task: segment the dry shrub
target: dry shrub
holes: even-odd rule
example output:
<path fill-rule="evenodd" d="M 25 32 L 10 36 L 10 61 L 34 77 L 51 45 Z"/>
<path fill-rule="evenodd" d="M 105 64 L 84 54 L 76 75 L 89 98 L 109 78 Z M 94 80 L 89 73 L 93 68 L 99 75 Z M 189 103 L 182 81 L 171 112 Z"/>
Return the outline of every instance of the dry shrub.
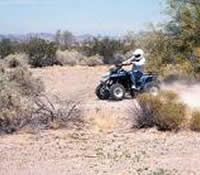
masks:
<path fill-rule="evenodd" d="M 57 97 L 53 100 L 51 100 L 45 95 L 41 95 L 41 96 L 34 98 L 34 103 L 35 105 L 31 121 L 29 122 L 34 129 L 42 126 L 44 128 L 42 129 L 47 129 L 51 128 L 52 129 L 56 129 L 70 126 L 70 124 L 72 124 L 78 126 L 82 126 L 83 122 L 79 105 L 80 104 L 76 102 L 71 100 L 62 100 Z"/>
<path fill-rule="evenodd" d="M 135 121 L 135 127 L 139 128 L 143 128 L 156 127 L 160 130 L 179 130 L 183 125 L 186 120 L 186 107 L 183 103 L 179 102 L 178 97 L 174 92 L 168 91 L 170 92 L 163 92 L 158 95 L 159 96 L 154 96 L 147 94 L 145 94 L 138 96 L 137 100 L 138 104 L 134 106 L 130 111 L 134 113 Z"/>
<path fill-rule="evenodd" d="M 199 57 L 200 57 L 200 47 L 195 47 L 194 49 L 193 47 L 193 52 L 194 56 Z"/>
<path fill-rule="evenodd" d="M 103 63 L 103 57 L 99 56 L 100 55 L 97 55 L 89 57 L 85 57 L 85 59 L 80 62 L 81 65 L 94 66 L 102 65 Z"/>
<path fill-rule="evenodd" d="M 0 134 L 3 133 L 12 133 L 17 131 L 24 127 L 26 125 L 27 121 L 29 118 L 32 111 L 31 102 L 30 104 L 27 100 L 25 104 L 22 99 L 16 99 L 19 97 L 14 95 L 13 96 L 9 96 L 6 94 L 3 101 L 6 102 L 3 106 L 4 106 L 0 111 Z M 2 108 L 2 102 L 0 105 L 1 105 Z"/>
<path fill-rule="evenodd" d="M 191 78 L 194 78 L 194 69 L 189 61 L 185 61 L 175 65 L 169 64 L 165 65 L 161 67 L 161 73 L 160 73 L 163 78 L 165 82 L 170 82 L 168 83 L 173 82 L 179 80 L 191 80 Z"/>
<path fill-rule="evenodd" d="M 0 76 L 2 76 L 5 72 L 5 68 L 4 64 L 0 61 Z"/>
<path fill-rule="evenodd" d="M 36 78 L 33 77 L 31 72 L 29 71 L 27 67 L 17 67 L 16 69 L 10 70 L 7 74 L 7 75 L 9 82 L 12 82 L 13 86 L 15 83 L 15 88 L 17 88 L 17 89 L 22 95 L 27 96 L 37 96 L 44 92 L 44 86 L 40 79 Z"/>
<path fill-rule="evenodd" d="M 200 132 L 200 111 L 198 110 L 194 110 L 196 111 L 193 111 L 190 125 L 191 130 Z"/>
<path fill-rule="evenodd" d="M 21 66 L 27 66 L 28 64 L 28 56 L 25 54 L 10 54 L 12 55 L 8 55 L 4 60 L 6 67 L 11 68 L 15 68 Z"/>
<path fill-rule="evenodd" d="M 169 91 L 171 90 L 167 91 L 161 91 L 160 94 L 159 93 L 161 99 L 166 100 L 167 100 L 167 102 L 171 101 L 174 102 L 178 102 L 179 101 L 179 97 L 178 94 L 173 91 Z"/>
<path fill-rule="evenodd" d="M 23 81 L 18 81 L 18 79 L 13 79 L 11 78 L 14 73 L 15 76 L 19 69 L 20 69 L 21 72 L 25 73 L 26 69 L 21 68 L 17 68 L 11 72 L 5 71 L 1 74 L 0 99 L 1 97 L 0 106 L 0 130 L 1 132 L 10 133 L 15 131 L 23 127 L 24 126 L 26 117 L 30 115 L 32 112 L 32 106 L 31 99 L 32 99 L 27 93 L 26 95 L 27 84 L 22 82 Z M 34 81 L 36 80 L 29 78 L 32 79 L 29 81 Z M 29 83 L 28 87 L 31 87 Z M 23 80 L 26 81 L 26 79 Z"/>
<path fill-rule="evenodd" d="M 80 61 L 84 59 L 84 56 L 78 52 L 73 50 L 71 51 L 67 50 L 63 51 L 59 50 L 56 53 L 56 60 L 62 65 L 70 65 L 72 66 L 77 65 Z"/>
<path fill-rule="evenodd" d="M 0 133 L 10 133 L 21 130 L 25 127 L 28 127 L 34 129 L 48 129 L 53 127 L 56 123 L 57 128 L 67 126 L 71 123 L 81 123 L 81 112 L 78 106 L 75 102 L 64 100 L 60 100 L 57 98 L 54 100 L 49 100 L 48 96 L 45 95 L 43 83 L 39 80 L 33 77 L 31 73 L 27 68 L 22 67 L 18 67 L 11 70 L 5 70 L 0 72 L 0 99 L 1 97 L 0 106 Z"/>
<path fill-rule="evenodd" d="M 161 73 L 160 73 L 164 80 L 164 81 L 168 82 L 172 82 L 177 80 L 180 79 L 180 75 L 179 71 L 176 66 L 171 64 L 168 64 L 166 65 L 160 69 L 161 71 Z"/>
<path fill-rule="evenodd" d="M 58 50 L 56 54 L 56 58 L 58 62 L 62 65 L 68 65 L 72 66 L 77 65 L 81 65 L 94 66 L 103 64 L 103 58 L 101 56 L 97 55 L 89 57 L 87 57 L 78 52 L 79 51 L 71 50 L 72 51 L 66 50 L 64 51 Z"/>

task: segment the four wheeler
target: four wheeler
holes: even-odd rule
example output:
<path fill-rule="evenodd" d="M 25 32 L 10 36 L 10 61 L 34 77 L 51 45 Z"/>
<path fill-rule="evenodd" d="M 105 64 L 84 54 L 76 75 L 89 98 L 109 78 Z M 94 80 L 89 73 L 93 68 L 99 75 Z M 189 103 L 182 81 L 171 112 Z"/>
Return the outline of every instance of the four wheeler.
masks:
<path fill-rule="evenodd" d="M 108 74 L 102 78 L 99 85 L 97 86 L 96 90 L 96 94 L 98 98 L 102 100 L 106 100 L 110 99 L 118 101 L 124 99 L 125 95 L 129 94 L 134 98 L 138 93 L 142 93 L 146 92 L 155 95 L 159 92 L 160 88 L 160 82 L 156 73 L 146 73 L 142 75 L 136 83 L 137 89 L 132 89 L 131 87 L 132 85 L 131 76 L 129 72 L 123 69 L 123 64 L 119 64 L 121 65 L 115 65 L 115 67 L 110 69 Z"/>

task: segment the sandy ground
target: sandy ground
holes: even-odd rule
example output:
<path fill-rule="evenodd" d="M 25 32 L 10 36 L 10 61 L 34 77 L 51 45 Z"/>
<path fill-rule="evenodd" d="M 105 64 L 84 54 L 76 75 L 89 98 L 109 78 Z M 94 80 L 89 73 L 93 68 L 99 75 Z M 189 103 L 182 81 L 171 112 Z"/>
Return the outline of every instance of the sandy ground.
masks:
<path fill-rule="evenodd" d="M 0 141 L 0 175 L 47 175 L 92 175 L 96 174 L 115 175 L 152 175 L 182 174 L 187 175 L 200 174 L 200 134 L 189 131 L 180 131 L 179 133 L 159 132 L 154 129 L 137 131 L 131 128 L 132 118 L 128 115 L 127 111 L 134 102 L 131 98 L 120 102 L 102 101 L 98 100 L 94 93 L 95 88 L 101 76 L 107 71 L 107 67 L 90 68 L 76 67 L 55 67 L 51 68 L 33 70 L 34 76 L 39 77 L 45 82 L 47 92 L 52 95 L 57 95 L 61 98 L 78 99 L 81 101 L 84 115 L 87 115 L 91 124 L 81 130 L 70 129 L 51 131 L 45 131 L 36 134 L 20 133 L 9 136 L 1 136 Z M 195 107 L 199 107 L 197 95 L 191 95 L 190 92 L 198 92 L 198 86 L 188 87 L 181 85 L 174 85 L 173 88 L 165 86 L 165 88 L 172 88 L 181 93 L 182 97 L 189 104 Z M 182 90 L 187 87 L 186 91 Z"/>

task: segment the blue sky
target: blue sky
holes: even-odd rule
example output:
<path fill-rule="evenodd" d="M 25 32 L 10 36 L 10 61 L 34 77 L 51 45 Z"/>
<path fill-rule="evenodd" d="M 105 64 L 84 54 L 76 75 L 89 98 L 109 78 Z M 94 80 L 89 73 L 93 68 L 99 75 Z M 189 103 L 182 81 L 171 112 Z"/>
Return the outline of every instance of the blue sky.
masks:
<path fill-rule="evenodd" d="M 76 34 L 84 34 L 88 33 L 92 34 L 96 34 L 117 35 L 126 33 L 128 31 L 138 31 L 143 29 L 151 22 L 156 23 L 161 21 L 164 19 L 161 13 L 163 9 L 163 4 L 160 3 L 165 0 L 0 0 L 0 34 L 6 34 L 10 33 L 15 34 L 22 34 L 32 32 L 47 32 L 54 33 L 57 29 L 68 30 Z"/>

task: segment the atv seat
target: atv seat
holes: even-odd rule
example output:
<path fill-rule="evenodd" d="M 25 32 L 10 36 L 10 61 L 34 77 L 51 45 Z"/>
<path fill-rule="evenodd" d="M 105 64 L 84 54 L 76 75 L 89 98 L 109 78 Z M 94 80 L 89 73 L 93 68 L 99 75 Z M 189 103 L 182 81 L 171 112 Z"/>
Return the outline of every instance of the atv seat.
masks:
<path fill-rule="evenodd" d="M 157 76 L 159 74 L 155 73 L 150 72 L 146 73 L 143 73 L 144 77 L 145 75 L 148 76 Z"/>

